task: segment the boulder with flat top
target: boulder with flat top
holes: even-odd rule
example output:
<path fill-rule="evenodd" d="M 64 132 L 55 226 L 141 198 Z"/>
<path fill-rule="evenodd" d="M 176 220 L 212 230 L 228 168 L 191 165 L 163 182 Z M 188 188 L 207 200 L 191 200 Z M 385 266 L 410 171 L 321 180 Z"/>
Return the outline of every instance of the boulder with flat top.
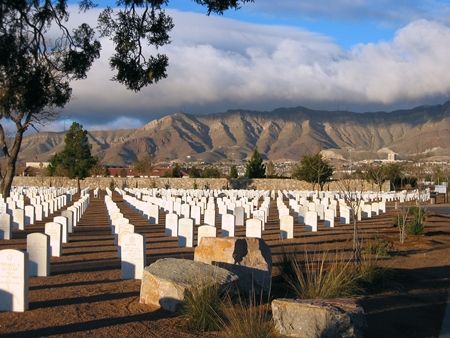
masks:
<path fill-rule="evenodd" d="M 225 269 L 200 262 L 185 259 L 165 258 L 157 261 L 144 269 L 140 293 L 140 303 L 157 306 L 169 311 L 174 312 L 178 310 L 182 304 L 188 291 L 192 288 L 200 288 L 207 285 L 216 284 L 221 292 L 228 290 L 237 282 L 238 278 L 235 274 Z"/>

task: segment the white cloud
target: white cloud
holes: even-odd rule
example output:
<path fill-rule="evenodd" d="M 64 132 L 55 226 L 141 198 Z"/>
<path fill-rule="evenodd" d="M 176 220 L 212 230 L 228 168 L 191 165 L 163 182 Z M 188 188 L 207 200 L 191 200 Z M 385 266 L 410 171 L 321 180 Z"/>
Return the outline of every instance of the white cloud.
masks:
<path fill-rule="evenodd" d="M 292 27 L 251 24 L 220 17 L 209 17 L 199 14 L 171 11 L 176 27 L 172 35 L 173 43 L 162 50 L 169 55 L 168 78 L 135 94 L 126 90 L 119 84 L 109 81 L 112 75 L 107 62 L 113 46 L 103 41 L 103 53 L 85 80 L 74 83 L 74 98 L 65 110 L 71 114 L 94 120 L 99 124 L 114 120 L 114 116 L 126 116 L 147 121 L 163 113 L 179 110 L 198 111 L 224 110 L 230 108 L 270 109 L 278 105 L 290 106 L 304 104 L 310 104 L 316 107 L 338 102 L 349 106 L 394 107 L 401 104 L 442 100 L 450 95 L 450 74 L 447 69 L 450 56 L 450 28 L 442 23 L 426 20 L 417 20 L 398 30 L 393 40 L 357 45 L 345 51 L 328 37 Z"/>

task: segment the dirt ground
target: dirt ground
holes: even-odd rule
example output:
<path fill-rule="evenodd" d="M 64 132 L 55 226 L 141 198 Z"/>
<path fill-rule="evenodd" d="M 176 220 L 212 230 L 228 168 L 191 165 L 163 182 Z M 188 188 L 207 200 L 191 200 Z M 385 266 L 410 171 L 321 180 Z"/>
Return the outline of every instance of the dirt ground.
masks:
<path fill-rule="evenodd" d="M 162 310 L 139 304 L 140 281 L 120 279 L 120 263 L 107 220 L 106 207 L 102 198 L 91 200 L 90 206 L 73 233 L 69 237 L 70 242 L 63 245 L 63 257 L 51 259 L 51 277 L 30 277 L 29 310 L 23 313 L 0 312 L 0 335 L 7 337 L 60 336 L 133 337 L 219 337 L 220 332 L 200 335 L 187 332 L 180 318 Z M 450 215 L 441 215 L 437 213 L 449 209 L 436 207 L 427 219 L 425 235 L 408 238 L 406 245 L 399 245 L 397 230 L 392 227 L 393 209 L 389 207 L 388 214 L 360 222 L 359 228 L 364 238 L 379 236 L 389 239 L 394 243 L 395 250 L 390 258 L 383 259 L 382 264 L 395 270 L 395 283 L 387 289 L 360 297 L 360 302 L 367 315 L 368 327 L 365 333 L 366 337 L 439 337 L 449 296 L 450 284 Z M 304 232 L 302 226 L 296 226 L 295 239 L 282 242 L 278 240 L 277 208 L 273 204 L 263 237 L 271 248 L 276 272 L 284 247 L 288 246 L 296 250 L 333 250 L 338 248 L 350 251 L 352 229 L 349 225 L 326 229 L 320 223 L 318 233 Z M 129 208 L 116 196 L 116 201 L 124 214 L 135 227 L 135 231 L 146 236 L 148 265 L 161 257 L 193 258 L 193 248 L 178 248 L 176 239 L 164 237 L 163 214 L 158 225 L 148 225 L 144 218 Z M 0 240 L 0 249 L 13 248 L 25 250 L 27 233 L 44 231 L 45 220 L 29 227 L 24 231 L 14 231 L 12 241 Z M 238 227 L 237 236 L 243 236 L 245 231 Z"/>

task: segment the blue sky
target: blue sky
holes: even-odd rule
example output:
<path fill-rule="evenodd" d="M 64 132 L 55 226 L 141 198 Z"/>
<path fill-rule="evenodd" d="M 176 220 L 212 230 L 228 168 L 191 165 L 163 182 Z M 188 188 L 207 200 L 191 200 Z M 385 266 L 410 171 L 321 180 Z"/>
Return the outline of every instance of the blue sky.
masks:
<path fill-rule="evenodd" d="M 92 128 L 138 126 L 155 118 L 178 111 L 206 114 L 237 108 L 268 110 L 283 106 L 288 107 L 301 105 L 319 109 L 348 109 L 359 111 L 390 110 L 424 104 L 442 103 L 450 98 L 450 75 L 447 68 L 450 55 L 450 0 L 317 0 L 313 1 L 287 0 L 260 0 L 244 5 L 237 11 L 228 11 L 222 16 L 213 15 L 206 17 L 204 8 L 188 0 L 170 0 L 167 11 L 174 18 L 175 27 L 171 34 L 172 43 L 161 50 L 169 56 L 168 78 L 135 94 L 110 81 L 112 74 L 108 67 L 108 57 L 113 52 L 109 41 L 103 41 L 103 54 L 85 80 L 73 83 L 74 90 L 72 102 L 63 110 L 62 115 L 80 120 Z M 94 26 L 100 7 L 83 15 L 75 13 L 71 18 L 71 23 L 76 24 L 87 21 Z M 99 7 L 115 2 L 102 0 Z"/>

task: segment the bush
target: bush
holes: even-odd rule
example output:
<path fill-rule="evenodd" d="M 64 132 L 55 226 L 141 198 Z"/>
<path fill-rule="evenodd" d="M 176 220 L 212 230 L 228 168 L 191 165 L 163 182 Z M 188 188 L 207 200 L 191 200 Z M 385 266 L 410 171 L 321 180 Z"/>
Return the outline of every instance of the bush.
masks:
<path fill-rule="evenodd" d="M 213 331 L 219 329 L 219 319 L 221 315 L 222 300 L 220 296 L 219 287 L 215 282 L 210 284 L 193 288 L 187 292 L 182 310 L 182 315 L 186 322 L 188 329 L 195 331 Z"/>
<path fill-rule="evenodd" d="M 327 263 L 328 253 L 323 253 L 317 261 L 312 260 L 306 251 L 304 263 L 299 261 L 295 254 L 291 254 L 290 259 L 290 272 L 284 274 L 285 279 L 292 290 L 298 298 L 305 299 L 315 299 L 319 298 L 326 299 L 350 296 L 358 292 L 357 274 L 353 262 L 344 258 L 340 255 L 336 253 L 334 259 L 329 263 Z"/>
<path fill-rule="evenodd" d="M 225 337 L 230 338 L 267 338 L 275 336 L 273 323 L 269 315 L 269 304 L 258 304 L 253 296 L 247 304 L 240 298 L 238 304 L 233 304 L 229 299 L 223 311 L 225 319 L 222 322 L 222 329 Z"/>
<path fill-rule="evenodd" d="M 387 257 L 392 249 L 392 243 L 384 239 L 377 236 L 373 239 L 368 241 L 366 246 L 363 251 L 364 253 L 381 257 Z"/>
<path fill-rule="evenodd" d="M 353 261 L 345 259 L 340 253 L 336 253 L 332 260 L 327 263 L 328 254 L 324 253 L 314 262 L 306 252 L 305 254 L 305 261 L 301 263 L 294 254 L 284 257 L 290 257 L 282 262 L 282 266 L 283 276 L 291 289 L 299 299 L 326 299 L 342 297 L 346 297 L 358 294 L 364 291 L 376 290 L 385 286 L 389 279 L 389 270 L 379 266 L 377 259 L 370 256 L 364 256 L 360 264 L 356 265 Z"/>
<path fill-rule="evenodd" d="M 365 257 L 362 262 L 358 268 L 358 283 L 361 288 L 367 290 L 378 290 L 386 286 L 389 276 L 388 270 L 383 267 L 379 266 L 377 260 L 369 257 Z"/>
<path fill-rule="evenodd" d="M 407 230 L 408 234 L 413 235 L 418 235 L 423 233 L 424 227 L 424 223 L 426 215 L 426 211 L 424 208 L 418 207 L 414 207 L 410 208 L 411 218 L 409 222 L 408 221 Z"/>

